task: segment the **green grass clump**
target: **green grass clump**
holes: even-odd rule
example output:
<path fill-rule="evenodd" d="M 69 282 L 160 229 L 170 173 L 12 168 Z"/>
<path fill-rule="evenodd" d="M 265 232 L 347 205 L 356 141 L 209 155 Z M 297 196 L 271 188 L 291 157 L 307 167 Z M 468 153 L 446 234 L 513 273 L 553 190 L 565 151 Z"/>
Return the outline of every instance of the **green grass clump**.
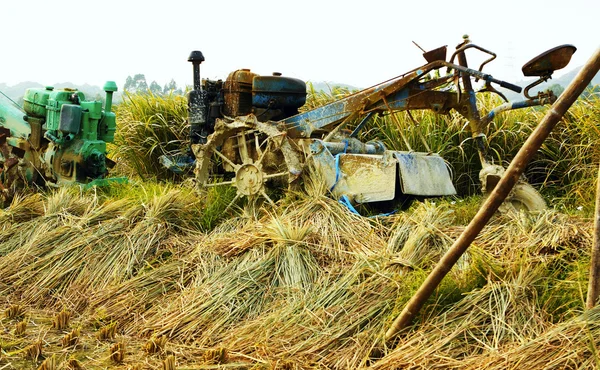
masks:
<path fill-rule="evenodd" d="M 343 98 L 355 92 L 345 87 L 335 85 L 329 86 L 329 91 L 321 90 L 316 90 L 310 81 L 307 85 L 307 95 L 306 104 L 301 107 L 301 111 L 307 111 L 324 105 Z"/>
<path fill-rule="evenodd" d="M 118 126 L 115 138 L 113 158 L 119 166 L 118 170 L 126 174 L 136 174 L 143 178 L 168 179 L 174 179 L 175 175 L 171 173 L 161 166 L 159 162 L 159 157 L 164 154 L 176 153 L 187 147 L 189 143 L 189 128 L 186 121 L 187 115 L 187 102 L 184 96 L 176 95 L 156 95 L 148 92 L 147 94 L 126 94 L 123 102 L 116 107 L 116 111 Z"/>

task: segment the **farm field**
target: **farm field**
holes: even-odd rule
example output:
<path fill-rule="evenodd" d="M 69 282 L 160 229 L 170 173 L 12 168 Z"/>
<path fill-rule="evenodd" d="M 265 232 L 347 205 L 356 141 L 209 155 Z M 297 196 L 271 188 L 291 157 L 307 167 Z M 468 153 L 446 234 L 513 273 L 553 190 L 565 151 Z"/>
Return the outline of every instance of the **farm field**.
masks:
<path fill-rule="evenodd" d="M 110 155 L 118 163 L 114 173 L 129 177 L 129 183 L 83 191 L 76 187 L 19 193 L 0 212 L 0 369 L 324 369 L 411 369 L 434 368 L 478 369 L 599 368 L 600 309 L 585 310 L 596 181 L 600 156 L 600 100 L 592 94 L 575 103 L 524 173 L 550 206 L 546 211 L 531 213 L 512 211 L 497 213 L 429 300 L 410 329 L 388 344 L 384 334 L 440 257 L 466 227 L 481 203 L 477 154 L 459 116 L 437 116 L 427 113 L 414 114 L 418 127 L 403 119 L 400 127 L 387 118 L 374 121 L 360 140 L 377 138 L 396 149 L 402 129 L 415 149 L 421 151 L 420 134 L 428 138 L 431 149 L 441 154 L 450 164 L 459 196 L 415 201 L 389 216 L 377 217 L 356 216 L 331 197 L 320 179 L 307 176 L 301 189 L 273 191 L 277 206 L 263 205 L 226 209 L 235 192 L 229 187 L 197 191 L 189 180 L 168 174 L 158 165 L 158 155 L 186 146 L 185 99 L 177 96 L 132 95 L 117 107 L 118 137 Z M 529 108 L 502 115 L 489 128 L 487 139 L 498 163 L 508 163 L 548 108 Z M 312 92 L 308 103 L 316 106 L 345 91 L 335 89 L 329 96 Z M 376 215 L 378 210 L 360 209 L 364 215 Z M 486 107 L 498 102 L 480 101 Z"/>

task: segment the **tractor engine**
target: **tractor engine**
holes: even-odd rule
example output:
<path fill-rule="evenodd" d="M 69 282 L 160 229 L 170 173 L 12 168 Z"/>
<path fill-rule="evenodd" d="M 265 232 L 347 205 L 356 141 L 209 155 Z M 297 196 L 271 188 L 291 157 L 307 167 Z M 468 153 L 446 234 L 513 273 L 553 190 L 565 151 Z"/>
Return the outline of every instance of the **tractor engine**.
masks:
<path fill-rule="evenodd" d="M 106 156 L 106 143 L 113 141 L 116 128 L 116 116 L 111 110 L 112 95 L 117 89 L 116 83 L 109 81 L 104 86 L 107 95 L 104 110 L 100 101 L 86 101 L 83 93 L 74 89 L 32 88 L 25 91 L 23 111 L 13 106 L 0 105 L 0 142 L 1 160 L 3 164 L 1 178 L 3 187 L 13 186 L 17 182 L 23 183 L 48 182 L 58 185 L 72 183 L 87 183 L 104 177 L 107 173 L 107 163 L 112 163 Z"/>
<path fill-rule="evenodd" d="M 255 115 L 259 121 L 276 121 L 298 114 L 298 109 L 306 103 L 306 85 L 304 81 L 295 78 L 285 77 L 280 73 L 275 72 L 270 76 L 262 76 L 247 69 L 241 69 L 231 72 L 225 81 L 200 80 L 199 66 L 205 59 L 200 51 L 193 51 L 188 59 L 194 66 L 194 88 L 188 95 L 190 131 L 192 145 L 206 142 L 206 137 L 213 131 L 216 118 L 245 116 L 251 114 Z"/>
<path fill-rule="evenodd" d="M 283 77 L 278 71 L 269 76 L 262 76 L 252 72 L 248 69 L 241 69 L 231 72 L 225 81 L 221 80 L 216 81 L 207 79 L 201 80 L 200 75 L 200 65 L 205 59 L 201 51 L 192 51 L 188 58 L 193 66 L 193 89 L 187 94 L 188 106 L 188 121 L 190 129 L 190 146 L 184 153 L 163 155 L 159 160 L 164 167 L 177 174 L 185 174 L 196 166 L 196 159 L 192 148 L 207 143 L 208 138 L 215 130 L 215 125 L 218 119 L 228 121 L 241 117 L 253 115 L 251 119 L 255 119 L 261 122 L 281 120 L 295 115 L 299 113 L 298 109 L 306 103 L 306 85 L 304 81 L 295 78 Z M 228 152 L 237 145 L 237 139 L 228 138 L 223 145 L 225 156 L 232 160 L 236 161 L 236 155 Z M 248 154 L 254 157 L 259 153 L 255 151 Z"/>
<path fill-rule="evenodd" d="M 231 117 L 243 116 L 252 113 L 261 121 L 284 119 L 298 113 L 298 108 L 306 103 L 306 86 L 305 82 L 295 78 L 284 77 L 276 71 L 272 76 L 261 76 L 246 69 L 242 69 L 230 73 L 224 84 L 224 114 Z"/>

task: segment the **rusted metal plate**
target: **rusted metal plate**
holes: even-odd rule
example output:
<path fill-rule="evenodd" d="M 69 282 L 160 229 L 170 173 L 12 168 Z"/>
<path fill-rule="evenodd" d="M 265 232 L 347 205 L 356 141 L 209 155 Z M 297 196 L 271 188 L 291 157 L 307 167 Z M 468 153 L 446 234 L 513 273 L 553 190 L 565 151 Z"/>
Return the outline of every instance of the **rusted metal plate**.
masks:
<path fill-rule="evenodd" d="M 444 61 L 446 60 L 447 49 L 447 45 L 440 47 L 423 53 L 423 57 L 426 59 L 427 63 L 431 63 L 439 60 Z"/>
<path fill-rule="evenodd" d="M 396 173 L 396 166 L 394 158 L 388 155 L 339 154 L 339 174 L 340 179 L 334 189 L 334 195 L 346 195 L 356 203 L 365 203 L 390 200 L 394 199 L 395 195 Z"/>
<path fill-rule="evenodd" d="M 405 194 L 423 196 L 438 196 L 455 195 L 456 191 L 452 183 L 450 173 L 446 163 L 440 155 L 409 152 L 397 152 L 393 152 L 394 156 L 397 160 L 399 168 L 399 176 L 402 192 Z"/>

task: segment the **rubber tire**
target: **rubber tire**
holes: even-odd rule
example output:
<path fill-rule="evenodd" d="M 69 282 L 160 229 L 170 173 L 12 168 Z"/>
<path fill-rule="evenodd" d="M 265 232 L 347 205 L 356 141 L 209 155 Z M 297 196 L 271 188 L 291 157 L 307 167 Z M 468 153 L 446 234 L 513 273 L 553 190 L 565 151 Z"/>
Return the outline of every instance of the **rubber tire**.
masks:
<path fill-rule="evenodd" d="M 540 194 L 534 187 L 527 183 L 516 184 L 511 193 L 504 203 L 507 206 L 511 207 L 516 211 L 538 212 L 546 210 L 548 208 L 546 202 Z"/>

